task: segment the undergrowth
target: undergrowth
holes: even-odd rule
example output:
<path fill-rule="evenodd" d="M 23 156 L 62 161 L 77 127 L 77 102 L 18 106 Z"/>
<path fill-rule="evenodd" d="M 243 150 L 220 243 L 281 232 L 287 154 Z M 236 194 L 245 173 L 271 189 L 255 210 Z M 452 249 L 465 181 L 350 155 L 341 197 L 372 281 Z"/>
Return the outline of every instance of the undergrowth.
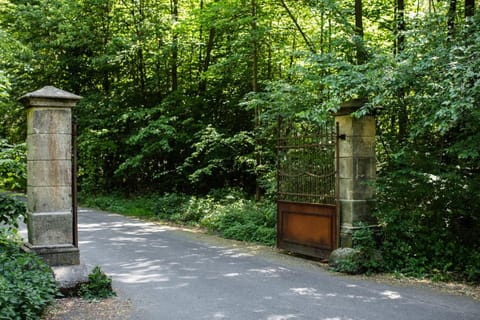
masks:
<path fill-rule="evenodd" d="M 54 277 L 50 267 L 43 262 L 39 257 L 31 253 L 25 253 L 20 248 L 20 244 L 7 229 L 0 229 L 0 319 L 4 320 L 9 319 L 39 319 L 47 306 L 51 304 L 58 293 Z"/>
<path fill-rule="evenodd" d="M 0 192 L 0 319 L 4 320 L 11 319 L 39 319 L 46 307 L 53 302 L 53 300 L 58 293 L 54 277 L 51 268 L 42 261 L 39 257 L 34 254 L 24 252 L 21 248 L 22 241 L 18 235 L 18 220 L 26 217 L 26 209 L 25 204 L 12 194 Z"/>
<path fill-rule="evenodd" d="M 81 198 L 82 205 L 99 209 L 127 215 L 171 222 L 183 225 L 202 227 L 225 238 L 250 242 L 255 242 L 271 246 L 275 245 L 276 233 L 276 217 L 275 204 L 270 201 L 257 202 L 247 198 L 245 194 L 236 189 L 221 189 L 212 191 L 204 196 L 196 196 L 177 193 L 169 193 L 162 195 L 155 195 L 133 198 L 126 198 L 119 195 L 107 195 Z"/>

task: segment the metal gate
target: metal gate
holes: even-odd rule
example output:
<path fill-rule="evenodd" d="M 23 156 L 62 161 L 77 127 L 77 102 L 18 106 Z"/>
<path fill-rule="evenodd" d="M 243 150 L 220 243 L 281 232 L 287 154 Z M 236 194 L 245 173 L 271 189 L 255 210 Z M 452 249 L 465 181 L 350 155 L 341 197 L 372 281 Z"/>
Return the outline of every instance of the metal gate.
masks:
<path fill-rule="evenodd" d="M 338 126 L 332 119 L 322 124 L 315 124 L 304 121 L 288 121 L 279 117 L 277 139 L 277 247 L 286 250 L 314 257 L 325 258 L 338 246 L 339 203 L 338 198 L 338 174 L 336 168 L 338 168 Z"/>

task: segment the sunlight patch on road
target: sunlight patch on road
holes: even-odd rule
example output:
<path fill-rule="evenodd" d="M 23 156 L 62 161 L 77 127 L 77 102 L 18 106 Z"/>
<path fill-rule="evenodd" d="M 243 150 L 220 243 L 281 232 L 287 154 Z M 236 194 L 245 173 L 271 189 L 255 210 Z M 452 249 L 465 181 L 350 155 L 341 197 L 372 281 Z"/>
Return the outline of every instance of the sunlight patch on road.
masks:
<path fill-rule="evenodd" d="M 236 277 L 242 275 L 239 273 L 228 273 L 223 275 L 225 277 Z"/>
<path fill-rule="evenodd" d="M 167 286 L 155 287 L 155 290 L 160 290 L 175 289 L 179 289 L 184 288 L 189 286 L 189 283 L 185 282 L 172 286 Z"/>
<path fill-rule="evenodd" d="M 148 239 L 137 237 L 114 237 L 107 240 L 114 242 L 114 244 L 117 242 L 144 242 Z"/>
<path fill-rule="evenodd" d="M 251 257 L 253 256 L 253 254 L 240 251 L 240 249 L 228 249 L 226 250 L 222 250 L 220 254 L 222 256 L 227 256 L 232 258 Z"/>
<path fill-rule="evenodd" d="M 285 320 L 299 318 L 295 315 L 293 314 L 290 314 L 286 315 L 272 315 L 268 316 L 267 320 Z"/>
<path fill-rule="evenodd" d="M 398 292 L 386 290 L 386 291 L 379 293 L 383 296 L 387 297 L 387 298 L 392 300 L 401 299 L 402 297 Z"/>
<path fill-rule="evenodd" d="M 290 290 L 294 293 L 298 295 L 307 296 L 318 296 L 317 290 L 313 288 L 291 288 Z"/>
<path fill-rule="evenodd" d="M 280 277 L 280 273 L 285 272 L 290 270 L 283 268 L 269 267 L 265 267 L 267 268 L 262 268 L 248 269 L 247 272 L 252 273 L 258 273 L 263 275 L 267 277 L 272 277 L 277 278 L 275 277 Z"/>
<path fill-rule="evenodd" d="M 164 275 L 159 273 L 157 274 L 145 274 L 125 273 L 110 273 L 109 275 L 114 279 L 121 282 L 129 284 L 149 283 L 158 282 L 166 282 L 170 281 L 170 278 Z"/>

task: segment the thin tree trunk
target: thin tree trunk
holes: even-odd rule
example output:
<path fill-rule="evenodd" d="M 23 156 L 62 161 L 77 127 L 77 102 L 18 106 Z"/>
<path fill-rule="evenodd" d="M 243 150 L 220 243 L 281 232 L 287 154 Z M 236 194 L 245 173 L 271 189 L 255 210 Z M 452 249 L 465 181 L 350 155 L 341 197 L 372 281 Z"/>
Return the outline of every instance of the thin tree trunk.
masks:
<path fill-rule="evenodd" d="M 111 35 L 110 34 L 110 27 L 111 19 L 110 17 L 111 5 L 110 1 L 106 1 L 105 5 L 103 7 L 102 27 L 103 39 L 103 53 L 106 54 L 107 50 L 107 46 L 110 40 Z M 110 73 L 107 68 L 103 71 L 103 75 L 102 86 L 107 96 L 110 92 Z"/>
<path fill-rule="evenodd" d="M 200 81 L 203 70 L 202 65 L 203 58 L 203 54 L 202 45 L 200 45 L 198 51 L 198 77 L 199 81 Z M 203 43 L 203 26 L 204 25 L 200 24 L 199 29 L 199 42 L 200 44 Z M 200 0 L 199 9 L 200 7 L 200 12 L 203 12 L 204 3 L 203 0 Z"/>
<path fill-rule="evenodd" d="M 396 0 L 395 13 L 396 33 L 396 37 L 395 54 L 397 55 L 403 51 L 405 43 L 405 33 L 406 29 L 405 16 L 405 7 L 404 0 Z"/>
<path fill-rule="evenodd" d="M 363 9 L 362 0 L 355 0 L 355 32 L 359 39 L 358 40 L 356 44 L 357 45 L 356 52 L 357 63 L 359 64 L 363 64 L 364 63 L 366 59 L 365 55 L 365 51 L 363 48 L 363 40 L 364 36 L 363 23 Z"/>
<path fill-rule="evenodd" d="M 208 41 L 205 54 L 205 58 L 201 66 L 201 77 L 203 77 L 204 74 L 208 69 L 210 65 L 211 59 L 211 54 L 213 50 L 214 46 L 214 42 L 216 34 L 216 31 L 214 27 L 210 28 Z M 206 90 L 207 84 L 206 78 L 201 78 L 200 80 L 199 87 L 199 92 L 203 94 Z"/>
<path fill-rule="evenodd" d="M 322 10 L 320 18 L 320 53 L 323 54 L 324 52 L 324 11 Z"/>
<path fill-rule="evenodd" d="M 475 13 L 475 0 L 465 0 L 465 18 L 470 17 L 472 17 Z"/>
<path fill-rule="evenodd" d="M 257 36 L 258 32 L 257 23 L 257 5 L 256 0 L 251 0 L 251 11 L 252 21 L 251 25 L 252 37 L 252 92 L 258 92 L 258 41 Z M 260 144 L 258 140 L 255 145 L 255 149 L 256 167 L 260 166 L 262 161 L 261 160 L 260 149 L 259 151 Z M 257 132 L 260 125 L 260 109 L 257 105 L 255 108 L 255 120 L 255 132 Z M 260 201 L 260 187 L 257 178 L 256 185 L 256 201 Z"/>
<path fill-rule="evenodd" d="M 172 59 L 171 68 L 172 88 L 171 86 L 172 92 L 177 91 L 178 87 L 178 69 L 177 71 L 178 65 L 178 36 L 175 31 L 173 36 L 172 47 Z M 176 22 L 178 17 L 178 0 L 173 0 L 172 5 L 172 19 L 175 23 Z"/>
<path fill-rule="evenodd" d="M 455 0 L 450 0 L 449 11 L 448 9 L 447 18 L 447 24 L 448 34 L 449 38 L 453 38 L 455 33 L 455 17 L 456 13 L 457 1 Z"/>
<path fill-rule="evenodd" d="M 401 53 L 404 49 L 405 45 L 405 37 L 404 33 L 406 29 L 405 16 L 405 7 L 404 0 L 396 0 L 395 7 L 396 40 L 395 53 L 397 55 Z M 406 94 L 404 89 L 400 88 L 398 92 L 399 103 L 398 116 L 398 138 L 399 142 L 405 141 L 407 135 L 408 117 L 408 113 L 407 106 L 405 100 L 405 96 Z"/>
<path fill-rule="evenodd" d="M 296 50 L 296 40 L 297 38 L 295 34 L 293 36 L 291 53 L 289 56 L 289 70 L 292 70 L 295 60 L 294 59 L 294 53 Z M 287 76 L 287 78 L 290 82 L 291 78 L 291 73 L 288 73 Z"/>
<path fill-rule="evenodd" d="M 297 20 L 289 8 L 284 0 L 280 0 L 280 2 L 282 6 L 286 11 L 290 18 L 291 18 L 297 29 L 299 31 L 303 38 L 307 46 L 312 53 L 316 53 L 316 50 L 314 46 L 305 33 L 299 24 Z M 357 1 L 359 0 L 355 0 Z"/>

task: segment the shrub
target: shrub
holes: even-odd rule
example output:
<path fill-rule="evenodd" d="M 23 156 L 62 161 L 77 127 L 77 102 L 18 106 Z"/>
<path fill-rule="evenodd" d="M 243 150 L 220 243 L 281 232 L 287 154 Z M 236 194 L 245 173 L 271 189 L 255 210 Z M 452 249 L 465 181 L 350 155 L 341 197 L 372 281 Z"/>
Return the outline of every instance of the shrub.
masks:
<path fill-rule="evenodd" d="M 214 200 L 210 195 L 202 198 L 181 194 L 169 193 L 157 199 L 155 204 L 154 213 L 156 217 L 166 220 L 182 224 L 193 225 L 198 225 L 201 219 L 211 211 L 213 210 L 216 205 Z"/>
<path fill-rule="evenodd" d="M 330 259 L 334 259 L 333 263 L 330 263 L 331 267 L 336 271 L 352 274 L 364 273 L 369 274 L 381 271 L 383 270 L 383 260 L 381 252 L 378 248 L 373 229 L 364 223 L 360 222 L 355 224 L 356 229 L 354 230 L 352 235 L 353 249 L 349 248 L 342 248 L 335 250 Z"/>
<path fill-rule="evenodd" d="M 256 242 L 268 245 L 274 245 L 276 238 L 276 214 L 274 202 L 261 202 L 257 203 L 251 200 L 238 200 L 227 204 L 218 206 L 201 220 L 201 225 L 212 231 L 217 232 L 227 238 L 243 241 Z"/>
<path fill-rule="evenodd" d="M 268 245 L 274 245 L 276 238 L 276 216 L 275 203 L 270 201 L 256 202 L 252 200 L 246 199 L 245 194 L 237 189 L 226 188 L 224 189 L 215 189 L 209 192 L 209 194 L 203 197 L 190 196 L 185 194 L 169 193 L 158 198 L 153 209 L 155 216 L 161 219 L 183 224 L 201 226 L 226 238 L 251 242 L 256 242 Z"/>
<path fill-rule="evenodd" d="M 329 265 L 332 270 L 339 272 L 350 274 L 357 274 L 362 272 L 361 267 L 359 263 L 359 250 L 351 248 L 338 248 L 331 253 L 329 257 Z"/>
<path fill-rule="evenodd" d="M 18 218 L 26 219 L 26 208 L 25 204 L 14 196 L 10 194 L 4 193 L 0 193 L 0 224 L 3 224 L 6 228 L 10 229 L 14 229 L 18 228 Z"/>
<path fill-rule="evenodd" d="M 27 175 L 26 168 L 26 144 L 24 143 L 16 145 L 9 144 L 7 140 L 3 139 L 0 139 L 0 188 L 4 188 L 11 190 L 24 191 L 26 188 Z"/>
<path fill-rule="evenodd" d="M 111 297 L 116 295 L 112 288 L 112 279 L 103 272 L 99 266 L 95 266 L 91 273 L 89 275 L 89 283 L 81 285 L 79 293 L 84 298 L 90 300 L 94 300 L 106 298 Z"/>
<path fill-rule="evenodd" d="M 474 252 L 470 252 L 469 256 L 471 256 L 469 260 L 466 264 L 465 271 L 467 280 L 473 282 L 480 282 L 480 252 L 476 251 Z"/>
<path fill-rule="evenodd" d="M 412 168 L 384 173 L 383 177 L 378 181 L 379 189 L 378 195 L 380 204 L 377 217 L 382 227 L 383 239 L 382 248 L 385 266 L 388 271 L 400 272 L 412 276 L 431 276 L 437 279 L 461 278 L 476 282 L 480 281 L 478 252 L 480 248 L 480 241 L 478 237 L 478 231 L 480 227 L 480 218 L 477 211 L 480 206 L 479 192 L 480 188 L 478 177 L 474 176 L 463 175 L 453 169 L 448 172 L 438 172 L 434 175 L 423 173 L 428 170 L 416 171 Z"/>
<path fill-rule="evenodd" d="M 17 244 L 11 240 L 8 230 L 0 230 L 0 293 L 0 311 L 1 309 L 0 319 L 39 319 L 45 309 L 53 300 L 57 293 L 57 289 L 54 277 L 50 267 L 43 262 L 39 257 L 33 254 L 22 252 Z"/>
<path fill-rule="evenodd" d="M 377 242 L 376 242 L 373 228 L 364 223 L 361 222 L 356 224 L 357 229 L 355 229 L 352 235 L 352 239 L 354 248 L 358 250 L 359 253 L 357 262 L 360 270 L 363 272 L 368 274 L 377 272 L 382 271 L 383 267 L 383 260 L 381 252 L 378 248 Z"/>

